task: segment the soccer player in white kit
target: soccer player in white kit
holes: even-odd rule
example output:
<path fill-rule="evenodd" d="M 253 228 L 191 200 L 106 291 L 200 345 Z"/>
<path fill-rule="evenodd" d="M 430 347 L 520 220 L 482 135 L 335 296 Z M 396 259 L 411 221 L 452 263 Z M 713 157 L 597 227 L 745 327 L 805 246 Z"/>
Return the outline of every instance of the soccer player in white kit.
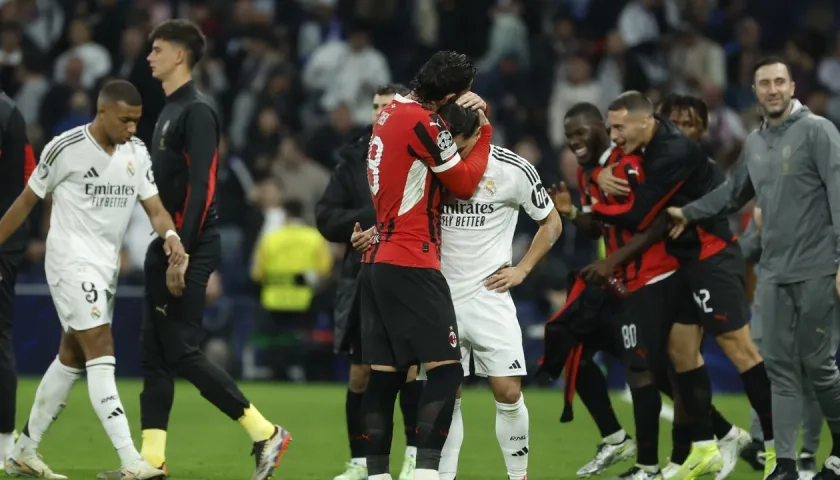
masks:
<path fill-rule="evenodd" d="M 68 477 L 54 473 L 38 455 L 37 448 L 44 434 L 63 408 L 74 382 L 86 371 L 91 402 L 121 460 L 122 468 L 117 479 L 152 479 L 165 474 L 144 461 L 133 443 L 125 411 L 116 388 L 114 351 L 111 324 L 123 239 L 135 202 L 140 199 L 157 234 L 166 239 L 164 247 L 173 265 L 186 266 L 186 256 L 172 220 L 160 201 L 154 181 L 149 154 L 143 142 L 133 136 L 142 111 L 142 100 L 136 88 L 129 82 L 117 80 L 103 86 L 97 102 L 97 114 L 92 123 L 66 131 L 49 142 L 44 149 L 37 170 L 31 175 L 27 187 L 0 221 L 0 245 L 20 226 L 36 203 L 51 193 L 53 202 L 45 263 L 48 284 L 63 330 L 59 353 L 45 374 L 38 388 L 28 422 L 5 466 L 8 475 L 35 478 L 63 479 Z"/>
<path fill-rule="evenodd" d="M 474 360 L 476 375 L 488 378 L 496 403 L 496 432 L 510 480 L 525 480 L 528 460 L 529 419 L 521 389 L 521 378 L 526 372 L 521 330 L 509 289 L 520 284 L 561 235 L 562 223 L 535 169 L 527 160 L 504 148 L 492 145 L 486 171 L 473 197 L 468 201 L 450 199 L 442 205 L 441 270 L 449 284 L 457 318 L 463 369 L 468 376 L 471 355 Z M 449 103 L 438 112 L 447 124 L 462 157 L 468 155 L 480 134 L 478 116 L 473 109 Z M 452 423 L 442 454 L 439 471 L 441 480 L 455 479 L 459 452 L 464 435 L 459 392 Z M 512 266 L 512 244 L 520 207 L 540 226 L 528 251 L 516 266 Z M 476 96 L 469 94 L 477 99 L 473 103 L 464 97 L 458 102 L 484 109 L 486 105 Z"/>

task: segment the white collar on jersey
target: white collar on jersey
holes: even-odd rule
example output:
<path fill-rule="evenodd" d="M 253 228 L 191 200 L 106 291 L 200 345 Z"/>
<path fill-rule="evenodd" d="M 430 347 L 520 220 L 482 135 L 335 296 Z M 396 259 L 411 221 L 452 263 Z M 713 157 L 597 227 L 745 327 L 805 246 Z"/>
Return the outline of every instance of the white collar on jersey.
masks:
<path fill-rule="evenodd" d="M 609 148 L 603 153 L 599 159 L 599 165 L 605 165 L 609 158 L 616 145 L 614 142 L 611 142 Z"/>
<path fill-rule="evenodd" d="M 401 103 L 419 103 L 415 101 L 405 97 L 399 94 L 394 95 L 394 100 Z"/>

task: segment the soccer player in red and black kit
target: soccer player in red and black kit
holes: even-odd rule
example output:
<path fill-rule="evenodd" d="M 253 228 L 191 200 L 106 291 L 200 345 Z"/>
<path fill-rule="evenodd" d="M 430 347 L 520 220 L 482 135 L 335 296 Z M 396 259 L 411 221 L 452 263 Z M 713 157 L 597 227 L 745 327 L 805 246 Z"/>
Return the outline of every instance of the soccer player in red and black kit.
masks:
<path fill-rule="evenodd" d="M 627 282 L 630 290 L 637 290 L 646 278 L 654 278 L 675 268 L 675 259 L 668 257 L 661 244 L 668 223 L 661 215 L 656 224 L 641 234 L 603 225 L 592 218 L 591 211 L 592 199 L 614 202 L 627 200 L 605 195 L 591 180 L 592 172 L 600 167 L 598 160 L 603 158 L 605 166 L 615 162 L 615 158 L 606 156 L 610 150 L 610 141 L 600 112 L 595 105 L 580 102 L 567 111 L 565 119 L 567 142 L 581 164 L 578 173 L 578 186 L 581 196 L 582 213 L 573 206 L 570 195 L 564 185 L 552 191 L 555 208 L 584 233 L 595 238 L 604 237 L 608 257 L 582 269 L 581 276 L 589 282 L 601 282 L 617 273 L 619 277 Z M 633 442 L 620 426 L 610 403 L 605 377 L 589 355 L 581 359 L 578 371 L 577 392 L 595 421 L 604 440 L 594 459 L 578 471 L 578 476 L 587 476 L 599 473 L 633 454 Z M 685 460 L 691 446 L 691 436 L 684 433 L 690 424 L 678 395 L 675 399 L 675 414 L 672 451 L 669 465 L 662 472 L 665 479 Z M 731 470 L 737 460 L 738 453 L 737 442 L 728 441 L 734 427 L 714 409 L 712 415 L 716 434 L 721 451 L 724 455 L 724 468 Z M 605 333 L 594 339 L 593 345 L 584 345 L 587 352 L 602 350 L 619 358 L 624 344 L 622 336 Z M 645 177 L 639 157 L 631 155 L 620 159 L 616 175 L 636 184 Z M 656 439 L 644 438 L 652 432 L 636 423 L 639 434 L 639 463 L 653 465 L 657 447 Z M 659 389 L 672 398 L 672 388 L 667 374 L 662 367 L 655 372 Z M 637 411 L 649 425 L 656 425 L 658 413 L 654 410 Z M 660 256 L 652 262 L 644 263 L 653 256 Z M 647 476 L 645 472 L 638 471 L 636 475 Z M 618 154 L 619 149 L 613 149 L 613 156 Z"/>
<path fill-rule="evenodd" d="M 369 441 L 367 454 L 368 478 L 375 480 L 391 479 L 388 470 L 395 398 L 406 379 L 406 368 L 421 362 L 429 379 L 419 400 L 415 480 L 437 480 L 441 452 L 451 422 L 456 394 L 463 377 L 456 318 L 449 288 L 440 270 L 440 207 L 443 190 L 457 198 L 470 199 L 487 167 L 492 129 L 483 115 L 481 137 L 468 157 L 463 160 L 445 123 L 435 112 L 443 104 L 454 101 L 470 89 L 477 69 L 464 54 L 444 50 L 433 55 L 417 74 L 411 84 L 412 92 L 406 97 L 398 96 L 379 116 L 374 126 L 368 154 L 368 181 L 376 212 L 373 243 L 364 256 L 359 282 L 362 313 L 362 359 L 372 370 L 363 401 L 364 422 Z"/>
<path fill-rule="evenodd" d="M 17 383 L 12 338 L 13 325 L 12 320 L 15 283 L 19 267 L 23 260 L 28 240 L 28 228 L 19 228 L 15 234 L 0 246 L 0 454 L 3 460 L 8 458 L 14 446 L 14 431 Z M 36 161 L 32 149 L 28 143 L 26 132 L 26 123 L 21 113 L 10 97 L 0 90 L 0 183 L 0 211 L 7 211 L 24 189 L 36 165 Z"/>
<path fill-rule="evenodd" d="M 687 410 L 695 420 L 692 451 L 678 474 L 680 478 L 691 475 L 692 466 L 708 464 L 718 454 L 711 419 L 711 388 L 708 372 L 698 353 L 704 329 L 714 335 L 721 348 L 740 372 L 749 401 L 760 418 L 767 443 L 767 461 L 765 472 L 768 476 L 775 464 L 771 412 L 770 387 L 763 361 L 750 337 L 744 288 L 744 260 L 725 219 L 704 222 L 679 239 L 667 241 L 668 251 L 680 261 L 680 276 L 685 290 L 671 298 L 693 305 L 693 314 L 678 317 L 670 338 L 670 357 L 676 371 L 676 383 Z M 636 231 L 644 231 L 667 205 L 682 205 L 701 197 L 723 181 L 723 175 L 717 166 L 707 158 L 698 145 L 686 136 L 667 118 L 654 114 L 651 101 L 639 92 L 626 92 L 611 103 L 608 118 L 612 140 L 626 152 L 640 152 L 648 179 L 636 187 L 628 201 L 619 205 L 595 204 L 592 209 L 596 219 Z M 592 176 L 602 189 L 613 195 L 627 195 L 630 189 L 615 188 L 627 184 L 616 179 L 611 168 L 605 168 Z"/>
<path fill-rule="evenodd" d="M 145 262 L 147 312 L 142 331 L 142 361 L 144 384 L 140 399 L 143 440 L 142 454 L 147 461 L 158 468 L 164 464 L 166 432 L 174 397 L 174 375 L 181 376 L 195 385 L 202 395 L 230 418 L 239 422 L 252 439 L 256 465 L 252 480 L 264 480 L 271 476 L 292 437 L 286 430 L 266 420 L 246 398 L 229 375 L 206 358 L 199 346 L 203 338 L 202 322 L 208 279 L 219 263 L 220 239 L 215 226 L 217 219 L 215 196 L 220 122 L 208 98 L 198 91 L 191 78 L 192 67 L 202 58 L 205 46 L 204 36 L 196 25 L 184 20 L 170 20 L 158 25 L 149 36 L 154 45 L 148 59 L 154 77 L 162 82 L 167 101 L 156 125 L 150 149 L 155 177 L 162 202 L 175 220 L 181 241 L 189 255 L 186 269 L 169 269 L 159 240 L 153 241 L 148 250 Z"/>

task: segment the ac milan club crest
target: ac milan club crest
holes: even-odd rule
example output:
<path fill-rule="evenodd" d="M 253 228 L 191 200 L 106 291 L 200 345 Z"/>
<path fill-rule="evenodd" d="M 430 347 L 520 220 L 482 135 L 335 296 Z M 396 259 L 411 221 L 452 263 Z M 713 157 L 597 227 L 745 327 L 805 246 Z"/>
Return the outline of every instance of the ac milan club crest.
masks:
<path fill-rule="evenodd" d="M 448 337 L 449 343 L 452 348 L 457 348 L 458 344 L 458 339 L 453 327 L 450 327 L 450 331 Z"/>

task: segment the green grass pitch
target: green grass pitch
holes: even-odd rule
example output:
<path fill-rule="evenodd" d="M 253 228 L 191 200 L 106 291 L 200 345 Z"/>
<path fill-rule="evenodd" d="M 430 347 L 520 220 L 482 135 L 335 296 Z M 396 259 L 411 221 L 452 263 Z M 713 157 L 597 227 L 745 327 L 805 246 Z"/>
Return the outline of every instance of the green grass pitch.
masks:
<path fill-rule="evenodd" d="M 340 472 L 349 455 L 344 424 L 344 387 L 336 386 L 243 383 L 243 391 L 267 417 L 292 431 L 294 439 L 274 478 L 301 480 L 330 480 Z M 168 464 L 172 480 L 247 480 L 252 473 L 253 461 L 250 455 L 250 440 L 238 425 L 225 417 L 200 396 L 194 387 L 183 382 L 178 384 L 168 439 Z M 561 395 L 558 391 L 526 390 L 526 400 L 530 413 L 531 428 L 529 480 L 574 479 L 576 470 L 593 456 L 599 437 L 581 402 L 576 402 L 576 421 L 560 425 Z M 46 461 L 56 472 L 66 474 L 72 479 L 91 479 L 100 471 L 118 467 L 119 461 L 90 405 L 85 381 L 76 385 L 65 410 L 42 442 L 41 451 Z M 500 480 L 506 477 L 494 430 L 494 405 L 490 391 L 468 389 L 463 400 L 465 439 L 460 460 L 459 480 Z M 139 403 L 140 382 L 122 379 L 118 384 L 136 442 L 140 446 Z M 748 426 L 748 405 L 744 396 L 715 396 L 715 405 L 731 420 L 744 427 Z M 18 397 L 18 426 L 24 426 L 37 386 L 37 379 L 21 379 Z M 399 472 L 404 444 L 402 429 L 398 427 L 394 436 L 392 472 Z M 614 406 L 624 426 L 633 433 L 631 406 L 615 396 Z M 670 444 L 670 423 L 663 421 L 661 425 L 661 463 L 666 461 Z M 742 462 L 730 479 L 760 479 L 761 475 Z M 831 442 L 824 432 L 820 458 L 824 459 Z M 614 468 L 604 476 L 617 474 L 631 465 L 623 464 Z"/>

